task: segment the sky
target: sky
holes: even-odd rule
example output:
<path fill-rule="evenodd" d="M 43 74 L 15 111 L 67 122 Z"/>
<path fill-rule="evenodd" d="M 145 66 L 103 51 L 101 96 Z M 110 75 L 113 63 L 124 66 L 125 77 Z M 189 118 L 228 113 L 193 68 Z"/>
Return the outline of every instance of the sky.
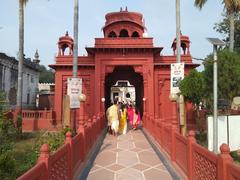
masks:
<path fill-rule="evenodd" d="M 116 12 L 120 11 L 120 7 L 128 7 L 128 11 L 139 12 L 143 14 L 148 36 L 154 38 L 154 46 L 163 47 L 162 55 L 172 55 L 171 44 L 176 35 L 175 16 L 175 0 L 83 0 L 79 0 L 79 55 L 87 54 L 85 50 L 86 45 L 89 47 L 94 46 L 94 38 L 103 37 L 102 28 L 105 22 L 105 15 L 110 12 Z M 55 58 L 54 58 L 57 53 L 57 44 L 59 37 L 64 35 L 67 30 L 70 36 L 73 36 L 73 10 L 74 0 L 30 0 L 25 8 L 25 45 L 24 50 L 26 57 L 33 58 L 37 48 L 38 50 L 41 62 L 40 63 L 46 66 L 50 64 L 54 64 Z M 190 47 L 191 55 L 196 58 L 204 58 L 211 53 L 213 49 L 211 44 L 205 38 L 212 37 L 223 38 L 221 34 L 216 33 L 213 29 L 215 23 L 219 22 L 222 18 L 223 6 L 220 2 L 212 1 L 208 1 L 201 11 L 194 6 L 194 0 L 181 0 L 181 31 L 183 35 L 189 36 L 191 43 Z M 0 52 L 3 52 L 10 56 L 17 57 L 18 47 L 18 0 L 1 0 L 0 13 Z M 200 61 L 194 61 L 200 63 Z"/>

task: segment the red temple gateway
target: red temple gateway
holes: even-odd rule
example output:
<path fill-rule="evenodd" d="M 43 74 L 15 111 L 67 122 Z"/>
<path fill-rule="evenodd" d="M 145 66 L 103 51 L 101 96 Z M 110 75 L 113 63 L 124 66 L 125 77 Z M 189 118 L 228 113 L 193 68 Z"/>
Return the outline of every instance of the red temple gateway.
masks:
<path fill-rule="evenodd" d="M 136 103 L 142 113 L 145 112 L 149 115 L 160 119 L 164 119 L 165 122 L 170 122 L 176 118 L 176 103 L 169 101 L 170 85 L 170 64 L 176 62 L 176 58 L 175 54 L 176 44 L 175 39 L 172 45 L 173 51 L 173 55 L 167 56 L 161 55 L 162 47 L 154 47 L 153 42 L 153 38 L 145 37 L 145 28 L 142 14 L 135 12 L 122 11 L 109 13 L 105 16 L 106 20 L 103 30 L 104 38 L 95 38 L 95 46 L 86 48 L 88 56 L 78 56 L 78 77 L 82 78 L 83 82 L 83 92 L 86 96 L 86 100 L 76 112 L 76 122 L 80 121 L 100 112 L 104 112 L 106 107 L 110 106 L 111 100 L 111 87 L 119 80 L 127 80 L 135 87 Z M 73 45 L 73 39 L 67 34 L 59 39 L 58 45 L 59 51 L 56 60 L 56 64 L 50 65 L 55 71 L 55 105 L 56 121 L 57 125 L 61 126 L 63 117 L 63 100 L 67 93 L 67 78 L 72 77 Z M 181 61 L 185 63 L 185 75 L 192 69 L 198 65 L 192 63 L 192 59 L 189 51 L 190 43 L 188 36 L 182 36 L 181 41 L 182 52 Z M 187 111 L 188 123 L 191 123 L 191 112 L 189 106 Z M 103 97 L 106 102 L 101 102 Z"/>

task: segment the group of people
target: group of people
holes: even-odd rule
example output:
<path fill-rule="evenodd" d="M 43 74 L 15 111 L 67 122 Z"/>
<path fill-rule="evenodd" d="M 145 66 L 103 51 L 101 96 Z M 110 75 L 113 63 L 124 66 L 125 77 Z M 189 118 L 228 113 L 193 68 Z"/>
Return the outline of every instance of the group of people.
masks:
<path fill-rule="evenodd" d="M 131 104 L 118 103 L 118 99 L 114 99 L 113 104 L 107 110 L 106 115 L 108 122 L 108 132 L 114 135 L 117 135 L 118 133 L 122 134 L 126 134 L 127 132 L 127 125 L 129 121 L 130 127 L 135 131 L 140 123 L 140 115 L 139 111 L 136 107 Z"/>

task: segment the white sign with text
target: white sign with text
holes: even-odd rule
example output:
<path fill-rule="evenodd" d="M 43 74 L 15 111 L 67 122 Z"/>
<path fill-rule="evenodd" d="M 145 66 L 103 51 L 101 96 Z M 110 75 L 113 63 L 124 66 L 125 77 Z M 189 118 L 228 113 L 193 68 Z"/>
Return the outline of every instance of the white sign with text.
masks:
<path fill-rule="evenodd" d="M 82 93 L 82 79 L 80 78 L 68 78 L 67 94 L 69 95 L 70 99 L 70 108 L 80 108 L 80 104 L 79 97 Z"/>
<path fill-rule="evenodd" d="M 176 94 L 180 92 L 179 87 L 180 82 L 184 77 L 184 63 L 173 63 L 175 64 L 171 64 L 171 82 L 170 93 L 172 94 Z"/>

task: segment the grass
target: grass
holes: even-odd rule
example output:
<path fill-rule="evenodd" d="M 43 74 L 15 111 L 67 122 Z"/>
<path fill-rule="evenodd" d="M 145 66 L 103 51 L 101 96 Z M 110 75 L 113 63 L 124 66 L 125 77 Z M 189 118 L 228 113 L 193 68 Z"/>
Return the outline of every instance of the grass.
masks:
<path fill-rule="evenodd" d="M 14 157 L 16 161 L 17 173 L 16 171 L 17 176 L 19 176 L 21 175 L 33 166 L 34 166 L 37 160 L 37 153 L 35 153 L 35 146 L 36 140 L 38 136 L 38 133 L 23 133 L 21 137 L 16 139 L 16 140 L 13 147 Z"/>

